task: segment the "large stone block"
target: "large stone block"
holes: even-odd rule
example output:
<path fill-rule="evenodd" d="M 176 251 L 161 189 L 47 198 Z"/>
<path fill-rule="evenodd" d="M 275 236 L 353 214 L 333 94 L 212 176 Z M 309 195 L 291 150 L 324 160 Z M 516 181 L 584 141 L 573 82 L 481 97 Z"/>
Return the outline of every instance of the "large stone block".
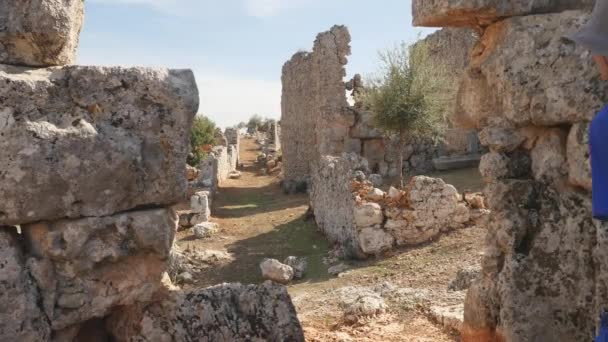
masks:
<path fill-rule="evenodd" d="M 185 162 L 189 149 L 189 132 L 198 104 L 198 93 L 192 72 L 184 70 L 168 70 L 136 68 L 64 67 L 60 68 L 32 69 L 0 66 L 0 199 L 0 224 L 21 224 L 43 220 L 96 216 L 102 216 L 147 205 L 170 205 L 182 199 L 186 191 Z M 27 189 L 19 185 L 28 184 Z"/>
<path fill-rule="evenodd" d="M 146 306 L 135 306 L 118 310 L 108 319 L 107 325 L 117 342 L 137 341 L 304 341 L 304 335 L 291 299 L 285 287 L 267 282 L 261 285 L 225 284 L 206 289 L 197 290 L 190 292 L 178 292 L 170 294 L 166 300 Z"/>
<path fill-rule="evenodd" d="M 177 216 L 170 208 L 144 211 L 132 212 L 105 217 L 74 220 L 63 220 L 50 223 L 40 223 L 22 226 L 31 255 L 27 263 L 42 294 L 42 304 L 54 330 L 62 329 L 91 319 L 106 316 L 113 307 L 148 301 L 159 288 L 162 275 L 165 271 L 177 226 Z"/>
<path fill-rule="evenodd" d="M 475 48 L 469 71 L 465 75 L 458 97 L 459 109 L 455 119 L 461 126 L 479 128 L 490 126 L 499 127 L 521 127 L 529 125 L 554 126 L 582 121 L 590 121 L 607 100 L 606 93 L 608 86 L 600 81 L 598 72 L 588 51 L 562 37 L 577 31 L 586 21 L 587 15 L 580 11 L 567 11 L 558 14 L 534 15 L 507 19 L 489 27 Z"/>
<path fill-rule="evenodd" d="M 506 17 L 555 12 L 560 12 L 567 9 L 577 9 L 588 8 L 593 5 L 593 0 L 415 0 L 412 2 L 413 20 L 414 26 L 447 27 L 485 27 Z"/>
<path fill-rule="evenodd" d="M 75 61 L 80 32 L 84 16 L 84 0 L 8 0 L 0 2 L 0 63 L 27 66 L 47 66 L 71 64 Z"/>
<path fill-rule="evenodd" d="M 21 341 L 28 342 L 49 341 L 51 332 L 48 321 L 38 304 L 40 300 L 40 294 L 25 265 L 25 258 L 22 248 L 22 244 L 16 230 L 6 227 L 0 227 L 0 341 Z"/>
<path fill-rule="evenodd" d="M 568 137 L 567 147 L 568 173 L 570 183 L 574 185 L 579 186 L 589 191 L 592 191 L 591 165 L 590 158 L 589 135 L 589 123 L 578 123 L 573 126 Z"/>

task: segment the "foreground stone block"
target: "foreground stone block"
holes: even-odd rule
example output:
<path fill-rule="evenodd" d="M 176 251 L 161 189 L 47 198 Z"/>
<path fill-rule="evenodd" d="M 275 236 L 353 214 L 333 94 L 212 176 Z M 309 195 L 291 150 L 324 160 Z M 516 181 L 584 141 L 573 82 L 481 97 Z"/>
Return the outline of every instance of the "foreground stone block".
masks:
<path fill-rule="evenodd" d="M 524 127 L 529 125 L 552 126 L 575 123 L 581 121 L 590 121 L 605 103 L 606 84 L 598 81 L 599 74 L 587 50 L 561 37 L 578 31 L 585 22 L 588 16 L 584 11 L 568 11 L 558 14 L 536 15 L 512 18 L 500 22 L 488 27 L 475 49 L 469 70 L 465 76 L 458 95 L 459 109 L 454 120 L 462 126 L 474 128 L 492 127 Z"/>
<path fill-rule="evenodd" d="M 186 191 L 185 162 L 189 149 L 189 130 L 198 105 L 197 89 L 192 71 L 136 68 L 66 67 L 59 68 L 33 69 L 0 66 L 0 194 L 0 224 L 21 224 L 43 220 L 109 215 L 113 213 L 147 205 L 170 205 L 182 199 Z M 31 184 L 27 188 L 16 186 L 18 184 Z"/>
<path fill-rule="evenodd" d="M 107 325 L 113 336 L 118 342 L 133 341 L 299 341 L 304 341 L 303 331 L 286 288 L 269 282 L 260 285 L 225 284 L 206 289 L 189 292 L 175 292 L 162 302 L 144 306 L 134 306 L 117 310 L 108 320 Z"/>
<path fill-rule="evenodd" d="M 0 63 L 5 64 L 36 66 L 46 66 L 72 64 L 76 58 L 76 51 L 79 41 L 79 35 L 84 17 L 84 0 L 25 0 L 13 1 L 9 0 L 0 2 Z"/>
<path fill-rule="evenodd" d="M 22 341 L 26 342 L 49 341 L 51 332 L 48 321 L 38 304 L 40 300 L 40 294 L 25 265 L 25 259 L 22 249 L 22 244 L 14 228 L 0 227 L 0 341 Z"/>
<path fill-rule="evenodd" d="M 41 223 L 23 226 L 25 236 L 32 256 L 28 261 L 28 265 L 42 294 L 42 303 L 47 317 L 51 320 L 53 329 L 57 330 L 95 318 L 107 315 L 110 309 L 116 306 L 148 301 L 157 290 L 168 260 L 177 224 L 176 214 L 171 209 L 160 209 L 119 214 L 106 217 L 56 221 L 52 223 Z"/>
<path fill-rule="evenodd" d="M 414 26 L 447 27 L 485 27 L 506 17 L 555 12 L 560 12 L 567 9 L 578 9 L 587 8 L 593 5 L 593 0 L 479 0 L 416 0 L 412 1 L 413 22 Z"/>

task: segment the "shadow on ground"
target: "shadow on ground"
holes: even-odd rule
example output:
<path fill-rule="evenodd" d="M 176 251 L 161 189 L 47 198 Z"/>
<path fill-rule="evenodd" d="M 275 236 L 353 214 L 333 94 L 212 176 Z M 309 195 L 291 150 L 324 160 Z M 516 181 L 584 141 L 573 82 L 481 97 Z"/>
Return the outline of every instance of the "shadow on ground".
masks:
<path fill-rule="evenodd" d="M 322 261 L 324 256 L 326 256 L 330 246 L 323 235 L 319 233 L 313 221 L 306 221 L 304 215 L 286 224 L 281 225 L 269 232 L 246 239 L 240 240 L 226 246 L 227 251 L 233 255 L 234 260 L 228 264 L 208 269 L 196 276 L 207 285 L 211 285 L 223 282 L 259 283 L 264 282 L 258 265 L 266 258 L 274 258 L 282 261 L 289 256 L 306 257 L 308 261 L 308 267 L 303 282 L 319 282 L 328 280 L 330 277 L 327 272 L 327 268 Z"/>

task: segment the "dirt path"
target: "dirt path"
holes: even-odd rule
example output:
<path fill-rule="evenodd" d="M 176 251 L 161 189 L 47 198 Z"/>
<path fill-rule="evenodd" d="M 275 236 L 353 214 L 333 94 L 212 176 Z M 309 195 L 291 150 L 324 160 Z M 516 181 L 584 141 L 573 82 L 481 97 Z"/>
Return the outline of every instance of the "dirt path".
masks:
<path fill-rule="evenodd" d="M 232 259 L 212 265 L 196 275 L 192 287 L 209 286 L 224 282 L 263 283 L 258 264 L 265 258 L 275 258 L 281 261 L 288 256 L 307 257 L 309 266 L 304 280 L 291 284 L 289 288 L 309 341 L 456 341 L 455 337 L 446 333 L 437 325 L 430 322 L 421 310 L 421 303 L 449 305 L 462 303 L 464 293 L 454 295 L 446 292 L 447 285 L 461 267 L 480 263 L 483 234 L 483 229 L 475 228 L 455 232 L 425 246 L 397 251 L 381 259 L 349 263 L 351 270 L 335 277 L 329 275 L 323 260 L 328 255 L 330 247 L 311 219 L 307 221 L 308 195 L 283 195 L 276 175 L 263 175 L 255 161 L 260 150 L 253 140 L 241 139 L 241 161 L 244 165 L 241 179 L 224 181 L 213 205 L 213 222 L 220 224 L 221 232 L 210 240 L 193 240 L 189 231 L 178 233 L 178 244 L 184 249 L 191 248 L 229 252 Z M 338 292 L 348 286 L 359 288 L 376 287 L 381 284 L 401 296 L 391 298 L 388 312 L 379 316 L 348 324 L 344 323 Z"/>

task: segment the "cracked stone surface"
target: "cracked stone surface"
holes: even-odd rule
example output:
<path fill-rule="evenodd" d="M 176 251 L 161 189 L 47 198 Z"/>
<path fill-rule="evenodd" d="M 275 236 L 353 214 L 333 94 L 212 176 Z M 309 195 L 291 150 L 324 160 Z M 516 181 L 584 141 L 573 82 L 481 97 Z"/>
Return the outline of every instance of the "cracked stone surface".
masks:
<path fill-rule="evenodd" d="M 84 0 L 20 0 L 18 1 L 1 1 L 0 6 L 0 63 L 5 64 L 39 67 L 72 64 L 76 58 L 76 50 L 78 46 L 80 33 L 84 18 Z"/>
<path fill-rule="evenodd" d="M 187 188 L 185 162 L 189 148 L 189 130 L 198 106 L 198 94 L 193 74 L 188 70 L 165 70 L 161 69 L 75 66 L 34 69 L 0 66 L 0 138 L 0 224 L 14 225 L 46 220 L 107 215 L 140 207 L 170 205 L 182 199 Z"/>
<path fill-rule="evenodd" d="M 154 210 L 131 212 L 104 217 L 57 221 L 50 223 L 40 223 L 22 226 L 29 250 L 29 257 L 27 264 L 41 292 L 44 311 L 51 321 L 53 330 L 59 330 L 98 317 L 106 316 L 113 307 L 149 301 L 161 285 L 162 276 L 166 269 L 177 225 L 177 215 L 170 209 L 158 209 Z"/>

